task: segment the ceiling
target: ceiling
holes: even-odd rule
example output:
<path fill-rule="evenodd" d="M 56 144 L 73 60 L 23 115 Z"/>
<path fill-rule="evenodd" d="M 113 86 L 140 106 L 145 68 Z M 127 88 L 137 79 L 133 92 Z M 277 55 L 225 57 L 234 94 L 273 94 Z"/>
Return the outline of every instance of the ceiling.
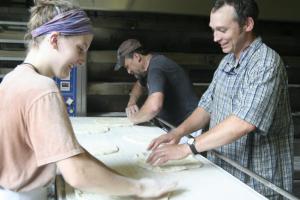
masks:
<path fill-rule="evenodd" d="M 75 0 L 73 1 L 78 2 L 81 7 L 87 10 L 117 11 L 147 12 L 162 13 L 178 14 L 193 15 L 199 15 L 208 16 L 210 9 L 212 5 L 212 0 Z M 257 0 L 261 12 L 260 19 L 268 20 L 283 21 L 300 21 L 300 12 L 299 14 L 300 0 L 287 0 L 283 1 L 265 0 Z"/>

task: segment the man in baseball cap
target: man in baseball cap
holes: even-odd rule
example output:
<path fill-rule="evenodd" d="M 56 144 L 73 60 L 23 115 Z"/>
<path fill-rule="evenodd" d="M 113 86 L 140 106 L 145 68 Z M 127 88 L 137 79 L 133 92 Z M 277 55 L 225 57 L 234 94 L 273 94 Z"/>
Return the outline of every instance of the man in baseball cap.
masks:
<path fill-rule="evenodd" d="M 129 39 L 125 41 L 119 46 L 119 47 L 117 51 L 117 63 L 115 65 L 114 70 L 118 70 L 122 67 L 124 66 L 125 62 L 125 56 L 126 56 L 143 46 L 141 44 L 138 40 L 134 39 Z"/>
<path fill-rule="evenodd" d="M 136 124 L 148 121 L 156 117 L 158 117 L 173 125 L 177 126 L 188 117 L 197 106 L 198 98 L 194 92 L 192 84 L 187 75 L 181 67 L 172 60 L 163 55 L 147 51 L 139 41 L 135 39 L 128 39 L 120 45 L 117 51 L 117 62 L 114 68 L 116 71 L 122 67 L 126 69 L 129 74 L 133 75 L 138 79 L 132 88 L 126 110 L 127 117 L 134 123 Z M 144 88 L 148 88 L 148 97 L 140 109 L 136 104 L 145 90 Z"/>

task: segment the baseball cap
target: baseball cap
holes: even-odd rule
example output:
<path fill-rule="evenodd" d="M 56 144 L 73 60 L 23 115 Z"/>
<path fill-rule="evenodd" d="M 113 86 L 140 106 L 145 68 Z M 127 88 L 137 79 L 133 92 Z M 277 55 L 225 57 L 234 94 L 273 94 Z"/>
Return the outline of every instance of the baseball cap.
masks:
<path fill-rule="evenodd" d="M 114 67 L 114 70 L 119 70 L 123 65 L 124 67 L 125 61 L 125 56 L 131 53 L 137 49 L 143 46 L 141 44 L 138 40 L 134 39 L 129 39 L 122 42 L 117 51 L 117 62 Z"/>

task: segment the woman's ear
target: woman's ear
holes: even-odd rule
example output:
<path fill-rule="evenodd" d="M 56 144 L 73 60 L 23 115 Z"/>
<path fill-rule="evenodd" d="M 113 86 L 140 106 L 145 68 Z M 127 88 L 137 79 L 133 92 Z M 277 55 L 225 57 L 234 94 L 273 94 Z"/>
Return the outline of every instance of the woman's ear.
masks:
<path fill-rule="evenodd" d="M 50 35 L 50 43 L 53 48 L 57 50 L 58 48 L 58 42 L 59 32 L 52 32 Z"/>

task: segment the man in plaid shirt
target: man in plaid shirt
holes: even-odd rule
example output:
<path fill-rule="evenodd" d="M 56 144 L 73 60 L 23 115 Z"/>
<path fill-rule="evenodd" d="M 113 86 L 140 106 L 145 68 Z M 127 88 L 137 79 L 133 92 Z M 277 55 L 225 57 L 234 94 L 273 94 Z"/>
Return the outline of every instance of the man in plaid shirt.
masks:
<path fill-rule="evenodd" d="M 213 32 L 214 41 L 220 44 L 223 52 L 227 54 L 221 61 L 207 90 L 203 95 L 194 113 L 178 127 L 167 134 L 153 140 L 148 147 L 152 152 L 148 159 L 149 164 L 159 165 L 173 159 L 180 159 L 189 155 L 213 149 L 268 180 L 278 186 L 290 192 L 292 191 L 293 157 L 293 126 L 289 101 L 287 76 L 285 68 L 280 56 L 263 42 L 261 38 L 256 36 L 254 30 L 258 14 L 258 8 L 255 0 L 217 0 L 211 11 L 209 25 Z M 267 188 L 252 178 L 246 175 L 208 152 L 208 158 L 262 194 L 271 199 L 281 199 L 282 197 L 272 190 Z M 199 129 L 204 128 L 209 125 L 208 131 L 185 144 L 177 144 L 181 137 Z"/>

